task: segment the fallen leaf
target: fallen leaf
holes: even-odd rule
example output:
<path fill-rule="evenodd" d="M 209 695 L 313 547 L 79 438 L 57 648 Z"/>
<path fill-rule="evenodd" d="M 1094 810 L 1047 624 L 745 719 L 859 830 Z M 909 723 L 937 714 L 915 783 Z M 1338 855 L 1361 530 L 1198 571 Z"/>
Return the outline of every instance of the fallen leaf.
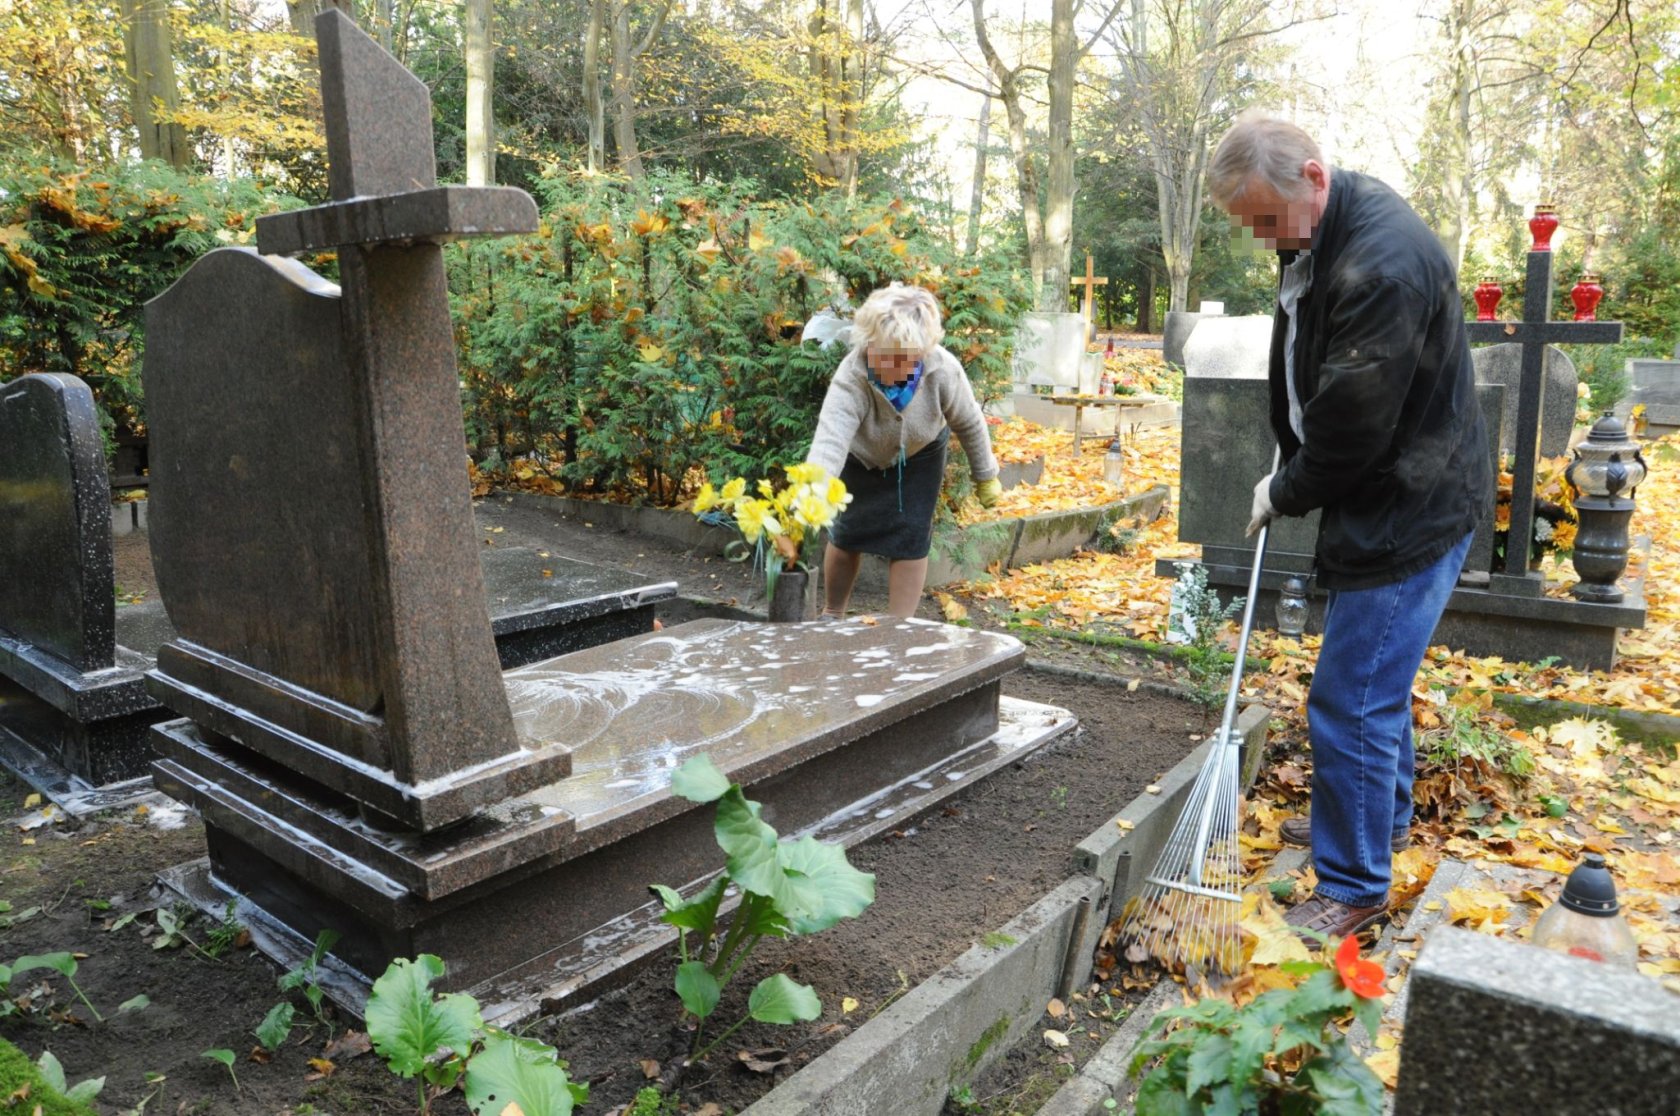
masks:
<path fill-rule="evenodd" d="M 33 793 L 25 797 L 22 806 L 26 809 L 32 809 L 40 806 L 43 797 L 38 793 Z"/>
<path fill-rule="evenodd" d="M 352 1030 L 348 1030 L 336 1038 L 329 1042 L 321 1055 L 330 1060 L 339 1061 L 359 1057 L 372 1051 L 371 1043 L 366 1033 Z"/>
<path fill-rule="evenodd" d="M 847 1015 L 856 1010 L 859 1006 L 859 1001 L 853 997 L 847 996 L 842 998 L 841 1004 L 842 1016 Z"/>
<path fill-rule="evenodd" d="M 741 1064 L 750 1071 L 757 1073 L 772 1073 L 776 1068 L 789 1064 L 789 1056 L 785 1050 L 774 1048 L 767 1048 L 755 1051 L 738 1051 L 737 1057 Z"/>
<path fill-rule="evenodd" d="M 1067 1006 L 1058 998 L 1052 998 L 1047 1005 L 1046 1011 L 1053 1019 L 1062 1019 L 1068 1012 Z"/>
<path fill-rule="evenodd" d="M 330 1060 L 323 1058 L 309 1058 L 308 1063 L 315 1072 L 306 1076 L 305 1080 L 320 1080 L 330 1076 L 336 1069 L 336 1065 Z"/>
<path fill-rule="evenodd" d="M 661 1065 L 657 1060 L 651 1059 L 642 1059 L 640 1065 L 645 1077 L 650 1080 L 657 1079 L 661 1071 Z"/>
<path fill-rule="evenodd" d="M 1058 1030 L 1048 1029 L 1043 1032 L 1043 1038 L 1046 1044 L 1055 1049 L 1062 1049 L 1070 1046 L 1070 1040 L 1066 1034 Z"/>

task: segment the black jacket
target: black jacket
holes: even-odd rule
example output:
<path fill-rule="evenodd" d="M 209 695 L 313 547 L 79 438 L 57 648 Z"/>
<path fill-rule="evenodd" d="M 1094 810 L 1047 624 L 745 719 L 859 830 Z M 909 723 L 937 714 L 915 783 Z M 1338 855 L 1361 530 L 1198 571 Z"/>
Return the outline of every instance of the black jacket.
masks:
<path fill-rule="evenodd" d="M 1303 411 L 1304 447 L 1289 426 L 1283 355 L 1286 318 L 1276 314 L 1270 362 L 1271 420 L 1284 460 L 1268 491 L 1276 512 L 1296 516 L 1322 508 L 1316 566 L 1320 586 L 1354 590 L 1398 581 L 1430 565 L 1474 528 L 1490 496 L 1489 442 L 1481 415 L 1454 268 L 1435 236 L 1403 199 L 1380 181 L 1355 172 L 1334 170 L 1325 213 L 1314 238 L 1312 284 L 1299 303 L 1294 372 Z M 1280 251 L 1284 264 L 1295 257 Z"/>

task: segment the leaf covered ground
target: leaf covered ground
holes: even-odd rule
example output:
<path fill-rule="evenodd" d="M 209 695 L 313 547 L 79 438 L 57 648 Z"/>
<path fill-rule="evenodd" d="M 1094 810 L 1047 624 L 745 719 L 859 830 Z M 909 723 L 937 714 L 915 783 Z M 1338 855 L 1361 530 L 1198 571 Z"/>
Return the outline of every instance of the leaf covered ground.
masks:
<path fill-rule="evenodd" d="M 1649 743 L 1625 738 L 1609 717 L 1613 711 L 1680 716 L 1680 599 L 1675 590 L 1680 555 L 1680 448 L 1667 440 L 1646 448 L 1652 475 L 1640 489 L 1631 533 L 1651 540 L 1644 563 L 1647 628 L 1622 635 L 1618 666 L 1609 671 L 1571 669 L 1542 655 L 1533 662 L 1508 662 L 1441 646 L 1430 648 L 1413 693 L 1421 762 L 1417 785 L 1418 816 L 1413 847 L 1394 856 L 1395 906 L 1415 905 L 1443 857 L 1510 867 L 1500 889 L 1458 888 L 1445 898 L 1444 920 L 1482 932 L 1526 939 L 1537 911 L 1552 901 L 1584 849 L 1605 852 L 1622 891 L 1626 916 L 1640 944 L 1639 970 L 1680 994 L 1680 765 L 1673 735 Z M 1123 553 L 1083 552 L 1059 561 L 994 573 L 955 590 L 1011 622 L 1077 638 L 1104 631 L 1160 643 L 1165 637 L 1171 581 L 1154 573 L 1157 558 L 1195 558 L 1198 548 L 1177 539 L 1179 429 L 1136 431 L 1125 443 L 1127 493 L 1162 483 L 1172 491 L 1169 511 L 1153 523 L 1119 525 L 1134 532 Z M 1243 693 L 1275 710 L 1271 759 L 1248 802 L 1241 840 L 1248 893 L 1243 912 L 1245 971 L 1221 993 L 1240 1002 L 1293 982 L 1288 962 L 1304 959 L 1307 950 L 1282 929 L 1280 906 L 1312 893 L 1311 866 L 1277 875 L 1278 824 L 1306 809 L 1312 769 L 1305 733 L 1305 701 L 1320 642 L 1314 635 L 1295 640 L 1256 630 L 1250 654 L 1266 665 L 1247 674 Z M 1012 458 L 1046 455 L 1044 481 L 1010 490 L 993 510 L 968 509 L 967 523 L 1110 502 L 1117 494 L 1102 478 L 1102 453 L 1073 454 L 1071 434 L 1012 419 L 992 431 L 1001 453 Z M 1587 706 L 1522 726 L 1496 702 L 1496 694 L 1557 700 Z M 1391 1088 L 1398 1068 L 1400 1034 L 1391 1024 L 1377 1038 L 1369 1062 Z M 1573 576 L 1567 563 L 1547 557 L 1548 594 L 1565 595 Z M 1412 956 L 1402 953 L 1391 967 L 1390 994 L 1403 983 Z M 1144 975 L 1117 958 L 1110 979 L 1132 981 Z M 1223 635 L 1234 646 L 1234 624 Z"/>

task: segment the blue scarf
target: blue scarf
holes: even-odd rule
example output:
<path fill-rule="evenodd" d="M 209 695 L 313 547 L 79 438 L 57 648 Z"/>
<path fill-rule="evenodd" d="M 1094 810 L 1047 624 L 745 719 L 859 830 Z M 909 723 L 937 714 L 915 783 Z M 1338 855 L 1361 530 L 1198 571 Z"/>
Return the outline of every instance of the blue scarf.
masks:
<path fill-rule="evenodd" d="M 897 412 L 903 412 L 913 398 L 922 376 L 923 366 L 921 362 L 917 362 L 909 376 L 903 383 L 889 386 L 885 384 L 877 377 L 872 369 L 868 370 L 870 382 L 881 392 Z"/>

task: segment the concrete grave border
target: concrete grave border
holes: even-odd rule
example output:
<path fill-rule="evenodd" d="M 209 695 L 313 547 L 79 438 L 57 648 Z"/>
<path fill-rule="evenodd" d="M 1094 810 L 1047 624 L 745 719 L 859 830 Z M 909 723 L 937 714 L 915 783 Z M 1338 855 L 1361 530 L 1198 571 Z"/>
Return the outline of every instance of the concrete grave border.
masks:
<path fill-rule="evenodd" d="M 742 1112 L 742 1116 L 830 1115 L 891 1112 L 896 1116 L 937 1116 L 952 1088 L 970 1083 L 998 1059 L 1040 1029 L 1045 1003 L 1090 980 L 1095 945 L 1112 912 L 1120 909 L 1137 876 L 1148 870 L 1164 846 L 1212 740 L 1201 743 L 1160 780 L 1161 794 L 1143 793 L 1075 848 L 1073 875 L 998 931 L 1013 941 L 999 946 L 976 945 Z M 1074 1101 L 1058 1092 L 1041 1112 L 1099 1114 L 1109 1091 L 1096 1092 L 1115 1062 L 1123 1079 L 1125 1060 L 1155 1011 L 1154 1000 L 1174 995 L 1177 985 L 1165 984 L 1151 994 L 1063 1092 L 1076 1087 L 1091 1098 L 1089 1107 L 1066 1107 Z M 1263 750 L 1271 711 L 1252 704 L 1241 713 L 1237 727 L 1243 737 L 1245 786 L 1251 783 Z"/>
<path fill-rule="evenodd" d="M 1166 485 L 1156 485 L 1118 501 L 1092 507 L 987 522 L 935 533 L 926 586 L 937 587 L 976 578 L 996 564 L 1005 569 L 1069 556 L 1092 540 L 1106 523 L 1126 518 L 1154 519 L 1166 506 L 1171 494 Z M 532 493 L 496 491 L 483 499 L 500 499 L 517 506 L 540 508 L 616 530 L 632 531 L 709 553 L 723 554 L 726 546 L 737 538 L 735 532 L 703 523 L 684 510 L 625 505 Z M 884 559 L 868 557 L 859 578 L 864 585 L 885 587 L 887 564 Z"/>

